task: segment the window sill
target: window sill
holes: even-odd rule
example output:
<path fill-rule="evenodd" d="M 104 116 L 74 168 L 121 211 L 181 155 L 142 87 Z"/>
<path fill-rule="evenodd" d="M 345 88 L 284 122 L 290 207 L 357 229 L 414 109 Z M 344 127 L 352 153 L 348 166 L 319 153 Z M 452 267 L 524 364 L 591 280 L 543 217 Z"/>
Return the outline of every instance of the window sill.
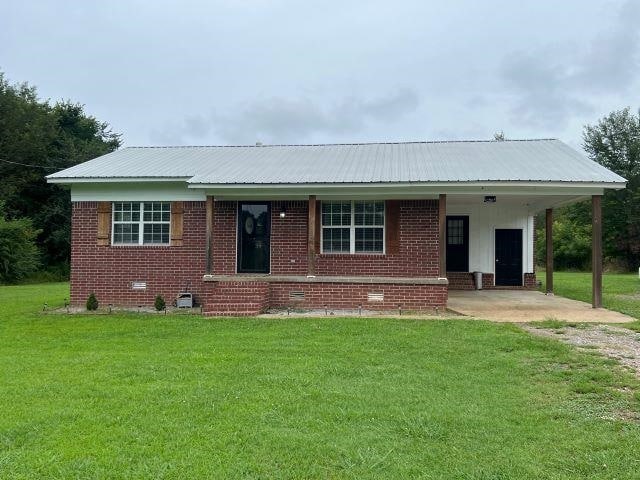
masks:
<path fill-rule="evenodd" d="M 378 253 L 372 252 L 357 252 L 353 253 L 347 252 L 322 252 L 317 255 L 324 256 L 342 256 L 365 257 L 379 257 L 386 256 L 386 253 L 382 252 Z"/>
<path fill-rule="evenodd" d="M 166 247 L 170 247 L 173 245 L 169 244 L 111 244 L 108 246 L 116 248 L 153 248 Z"/>

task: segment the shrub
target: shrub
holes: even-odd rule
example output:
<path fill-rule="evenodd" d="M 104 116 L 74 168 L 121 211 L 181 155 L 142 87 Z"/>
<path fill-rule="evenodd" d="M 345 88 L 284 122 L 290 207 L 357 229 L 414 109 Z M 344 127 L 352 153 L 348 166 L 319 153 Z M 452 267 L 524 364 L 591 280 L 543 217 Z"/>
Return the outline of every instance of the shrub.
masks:
<path fill-rule="evenodd" d="M 95 293 L 92 292 L 89 296 L 86 303 L 86 309 L 89 311 L 94 311 L 98 309 L 99 304 L 97 299 Z"/>
<path fill-rule="evenodd" d="M 157 295 L 155 298 L 154 306 L 157 311 L 161 311 L 165 309 L 166 305 L 166 303 L 164 299 L 161 295 Z"/>
<path fill-rule="evenodd" d="M 35 271 L 40 266 L 40 254 L 35 242 L 39 231 L 33 227 L 31 220 L 25 219 L 6 220 L 0 211 L 0 282 L 11 283 L 21 280 Z"/>

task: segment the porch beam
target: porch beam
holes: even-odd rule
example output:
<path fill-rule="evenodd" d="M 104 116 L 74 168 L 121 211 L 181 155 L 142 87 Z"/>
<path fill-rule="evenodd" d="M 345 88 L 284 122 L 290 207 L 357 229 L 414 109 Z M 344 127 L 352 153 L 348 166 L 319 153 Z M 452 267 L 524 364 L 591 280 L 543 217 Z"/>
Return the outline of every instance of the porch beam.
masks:
<path fill-rule="evenodd" d="M 603 262 L 602 253 L 602 212 L 601 205 L 602 195 L 593 195 L 592 198 L 592 304 L 593 308 L 598 308 L 602 307 L 602 266 Z"/>
<path fill-rule="evenodd" d="M 553 209 L 549 208 L 546 211 L 546 224 L 545 228 L 546 240 L 546 294 L 553 294 L 554 291 L 553 278 L 554 261 L 553 256 L 553 234 L 552 230 L 553 226 Z"/>
<path fill-rule="evenodd" d="M 316 231 L 316 196 L 311 194 L 308 198 L 308 276 L 315 276 L 316 266 L 316 253 L 315 249 L 316 243 L 316 236 L 320 233 Z"/>
<path fill-rule="evenodd" d="M 212 246 L 213 226 L 214 204 L 214 197 L 209 195 L 206 198 L 206 274 L 212 274 Z"/>
<path fill-rule="evenodd" d="M 439 229 L 439 240 L 438 244 L 439 256 L 439 273 L 440 277 L 444 278 L 447 276 L 446 267 L 446 198 L 446 194 L 440 194 L 439 197 L 438 211 Z"/>

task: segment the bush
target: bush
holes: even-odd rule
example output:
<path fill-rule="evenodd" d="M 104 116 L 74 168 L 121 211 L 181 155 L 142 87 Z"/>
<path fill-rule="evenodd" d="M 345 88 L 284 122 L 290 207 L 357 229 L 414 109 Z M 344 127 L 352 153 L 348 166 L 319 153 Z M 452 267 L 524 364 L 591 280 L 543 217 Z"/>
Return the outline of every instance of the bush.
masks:
<path fill-rule="evenodd" d="M 6 220 L 0 212 L 0 282 L 7 283 L 13 283 L 18 281 L 33 273 L 40 265 L 40 254 L 35 242 L 39 231 L 33 227 L 31 220 L 25 219 Z"/>
<path fill-rule="evenodd" d="M 86 303 L 86 309 L 89 311 L 94 311 L 98 309 L 99 304 L 97 299 L 95 293 L 92 292 L 89 296 Z"/>
<path fill-rule="evenodd" d="M 157 311 L 161 311 L 165 309 L 166 307 L 166 303 L 164 299 L 161 295 L 157 295 L 155 298 L 154 306 Z"/>

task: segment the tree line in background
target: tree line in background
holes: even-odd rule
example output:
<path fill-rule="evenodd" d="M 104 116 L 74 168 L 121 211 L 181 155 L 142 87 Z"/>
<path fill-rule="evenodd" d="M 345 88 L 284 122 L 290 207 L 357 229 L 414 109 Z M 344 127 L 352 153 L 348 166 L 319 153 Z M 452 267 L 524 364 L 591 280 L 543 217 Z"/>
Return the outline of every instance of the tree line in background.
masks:
<path fill-rule="evenodd" d="M 611 269 L 626 271 L 634 270 L 640 267 L 640 114 L 635 114 L 628 108 L 611 113 L 598 121 L 595 125 L 586 125 L 583 134 L 583 147 L 590 158 L 627 179 L 627 188 L 622 190 L 610 190 L 605 192 L 602 203 L 603 217 L 603 251 L 607 265 Z M 554 266 L 558 269 L 570 269 L 583 270 L 591 268 L 591 202 L 581 202 L 554 211 L 553 233 L 554 247 Z M 537 217 L 537 258 L 540 264 L 544 264 L 546 244 L 544 215 Z"/>
<path fill-rule="evenodd" d="M 107 153 L 120 147 L 120 135 L 112 133 L 107 123 L 101 122 L 84 112 L 83 106 L 69 101 L 62 101 L 51 104 L 38 98 L 35 88 L 26 84 L 10 84 L 0 71 L 0 184 L 0 282 L 16 282 L 38 270 L 55 271 L 60 276 L 68 275 L 70 252 L 70 222 L 71 212 L 69 192 L 66 188 L 46 183 L 46 175 Z"/>
<path fill-rule="evenodd" d="M 82 105 L 66 101 L 51 103 L 38 98 L 35 87 L 24 84 L 10 84 L 0 71 L 0 201 L 0 282 L 16 282 L 36 271 L 56 271 L 63 276 L 69 273 L 71 208 L 68 188 L 46 184 L 45 175 L 116 150 L 121 144 L 120 135 L 112 132 L 108 124 L 86 114 Z M 640 116 L 627 109 L 610 113 L 594 125 L 585 126 L 582 145 L 589 157 L 626 178 L 629 186 L 624 190 L 606 192 L 603 199 L 603 244 L 606 261 L 628 271 L 640 267 Z M 591 248 L 591 211 L 589 202 L 583 202 L 554 211 L 554 260 L 557 269 L 589 269 Z M 537 259 L 543 264 L 545 253 L 544 215 L 538 221 Z M 497 140 L 505 140 L 501 131 Z"/>

